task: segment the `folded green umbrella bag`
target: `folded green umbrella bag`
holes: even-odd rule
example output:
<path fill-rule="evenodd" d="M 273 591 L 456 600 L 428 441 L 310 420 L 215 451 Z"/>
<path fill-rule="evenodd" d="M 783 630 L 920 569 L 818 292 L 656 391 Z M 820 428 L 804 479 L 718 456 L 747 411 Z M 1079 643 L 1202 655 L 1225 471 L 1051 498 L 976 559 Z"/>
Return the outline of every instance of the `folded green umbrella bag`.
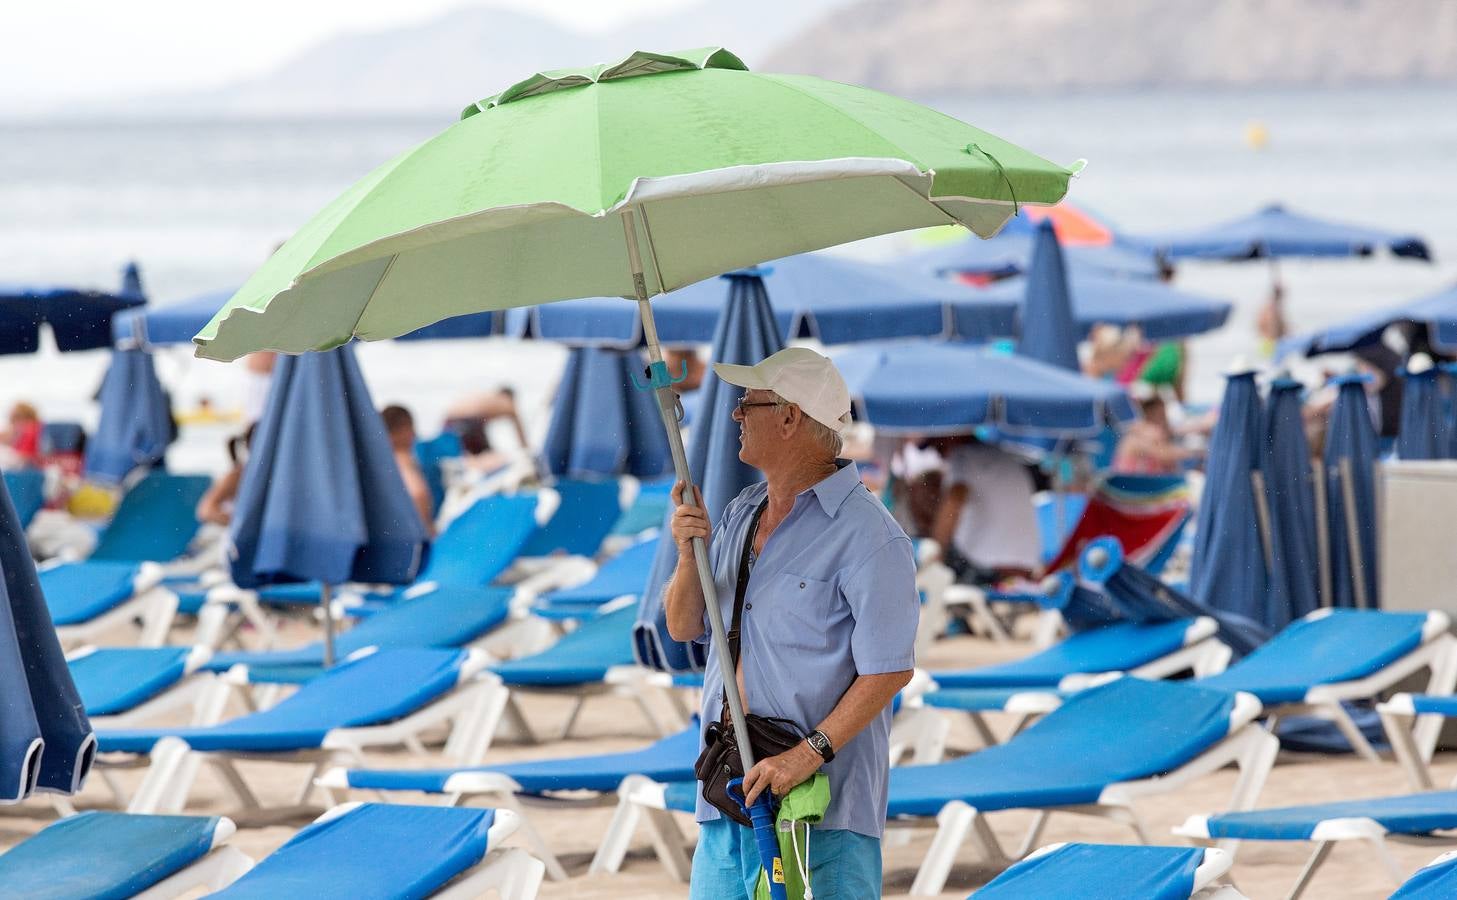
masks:
<path fill-rule="evenodd" d="M 812 778 L 796 787 L 782 800 L 776 819 L 776 831 L 784 866 L 782 875 L 789 900 L 812 900 L 813 894 L 809 882 L 809 851 L 811 826 L 822 820 L 830 802 L 828 775 L 816 773 Z M 761 872 L 754 900 L 769 900 L 769 873 Z"/>

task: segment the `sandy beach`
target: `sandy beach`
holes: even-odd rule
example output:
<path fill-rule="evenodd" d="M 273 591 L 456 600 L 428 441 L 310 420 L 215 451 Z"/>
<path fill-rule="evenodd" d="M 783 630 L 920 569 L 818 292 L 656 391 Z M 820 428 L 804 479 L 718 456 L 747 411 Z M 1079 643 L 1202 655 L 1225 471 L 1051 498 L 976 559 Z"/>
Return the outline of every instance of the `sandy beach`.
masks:
<path fill-rule="evenodd" d="M 620 874 L 587 876 L 586 869 L 612 814 L 612 807 L 562 802 L 527 806 L 527 815 L 557 853 L 571 876 L 567 882 L 543 882 L 541 898 L 664 900 L 686 896 L 686 885 L 671 880 L 652 852 L 645 829 L 640 828 Z M 606 696 L 589 701 L 570 740 L 548 740 L 560 731 L 571 706 L 567 698 L 531 694 L 524 702 L 527 717 L 544 741 L 534 746 L 498 740 L 486 757 L 489 763 L 629 750 L 653 737 L 641 712 L 626 698 Z M 1395 762 L 1372 764 L 1348 755 L 1332 757 L 1283 753 L 1258 800 L 1265 807 L 1404 793 L 1409 790 Z M 256 860 L 274 850 L 325 807 L 322 795 L 316 793 L 310 809 L 239 814 L 218 780 L 205 769 L 192 792 L 188 813 L 233 815 L 241 828 L 231 842 Z M 1307 843 L 1248 843 L 1240 848 L 1232 873 L 1237 887 L 1254 900 L 1284 897 L 1314 847 Z M 1336 848 L 1310 888 L 1308 897 L 1365 900 L 1387 897 L 1394 885 L 1370 848 L 1355 843 Z M 1169 832 L 1189 815 L 1224 809 L 1234 784 L 1236 771 L 1228 768 L 1173 793 L 1141 803 L 1138 807 L 1154 840 L 1180 844 Z M 993 662 L 1031 652 L 1028 644 L 997 645 L 980 638 L 960 636 L 938 641 L 918 663 L 929 670 Z M 905 897 L 930 840 L 930 830 L 889 831 L 884 850 L 886 897 Z M 291 804 L 307 772 L 307 766 L 254 762 L 240 766 L 266 806 Z M 1054 815 L 1039 844 L 1066 841 L 1133 843 L 1132 831 L 1113 822 L 1080 816 Z M 56 820 L 48 801 L 34 799 L 0 811 L 0 852 Z M 965 897 L 996 874 L 996 870 L 977 859 L 971 847 L 963 847 L 942 898 Z M 1032 815 L 1016 811 L 992 815 L 990 822 L 1005 847 L 1018 846 Z M 1444 847 L 1392 844 L 1391 850 L 1405 876 L 1438 855 Z M 444 764 L 433 750 L 427 757 L 398 752 L 368 754 L 369 764 L 382 767 L 430 767 Z M 109 808 L 109 791 L 95 772 L 75 804 L 80 808 Z M 978 742 L 960 717 L 954 720 L 949 746 L 952 755 L 973 752 Z M 1442 754 L 1433 767 L 1435 783 L 1446 786 L 1457 774 L 1457 756 Z M 413 794 L 391 794 L 391 801 L 435 803 L 438 799 Z M 139 782 L 141 771 L 122 771 L 118 778 L 130 790 Z M 295 624 L 283 640 L 305 640 L 308 630 Z M 695 828 L 687 816 L 677 816 L 686 836 Z M 375 800 L 365 791 L 342 799 Z M 174 643 L 188 637 L 178 631 Z"/>

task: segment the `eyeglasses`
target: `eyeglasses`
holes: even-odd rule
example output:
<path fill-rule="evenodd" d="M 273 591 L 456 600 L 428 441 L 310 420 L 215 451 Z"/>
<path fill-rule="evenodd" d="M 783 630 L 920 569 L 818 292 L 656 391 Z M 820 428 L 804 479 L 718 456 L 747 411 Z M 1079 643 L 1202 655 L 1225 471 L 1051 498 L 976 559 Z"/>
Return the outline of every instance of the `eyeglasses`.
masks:
<path fill-rule="evenodd" d="M 751 402 L 745 397 L 740 399 L 736 405 L 736 408 L 740 415 L 745 415 L 747 410 L 758 407 L 768 407 L 780 405 L 780 401 L 763 401 Z"/>

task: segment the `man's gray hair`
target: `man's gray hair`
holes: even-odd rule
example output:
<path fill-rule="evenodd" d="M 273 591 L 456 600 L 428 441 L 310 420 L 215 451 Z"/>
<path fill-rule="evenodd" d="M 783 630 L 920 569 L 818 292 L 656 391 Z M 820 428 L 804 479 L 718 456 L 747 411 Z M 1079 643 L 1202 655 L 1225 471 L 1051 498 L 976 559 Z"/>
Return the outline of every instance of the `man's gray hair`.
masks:
<path fill-rule="evenodd" d="M 802 421 L 815 442 L 830 454 L 832 458 L 838 458 L 843 450 L 843 438 L 839 431 L 828 426 L 809 416 L 800 408 Z M 797 405 L 774 393 L 774 402 L 779 406 Z"/>

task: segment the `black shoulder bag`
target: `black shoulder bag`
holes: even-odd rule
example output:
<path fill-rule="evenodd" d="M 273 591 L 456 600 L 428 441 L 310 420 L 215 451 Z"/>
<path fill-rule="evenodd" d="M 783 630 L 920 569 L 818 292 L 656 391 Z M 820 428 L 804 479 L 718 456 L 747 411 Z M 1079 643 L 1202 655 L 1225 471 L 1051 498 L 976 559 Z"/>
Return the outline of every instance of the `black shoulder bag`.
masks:
<path fill-rule="evenodd" d="M 704 734 L 704 748 L 695 764 L 695 775 L 702 784 L 703 798 L 725 815 L 742 825 L 752 827 L 752 821 L 745 815 L 738 799 L 729 793 L 728 782 L 745 776 L 735 734 L 730 721 L 725 688 L 720 719 L 707 725 Z M 746 713 L 746 725 L 754 758 L 760 760 L 788 751 L 805 738 L 797 724 L 789 719 L 766 717 Z M 722 673 L 724 678 L 736 678 L 740 653 L 740 624 L 750 572 L 750 558 L 760 519 L 767 506 L 767 498 L 754 513 L 747 531 L 739 564 L 731 626 L 727 634 L 730 658 Z"/>

